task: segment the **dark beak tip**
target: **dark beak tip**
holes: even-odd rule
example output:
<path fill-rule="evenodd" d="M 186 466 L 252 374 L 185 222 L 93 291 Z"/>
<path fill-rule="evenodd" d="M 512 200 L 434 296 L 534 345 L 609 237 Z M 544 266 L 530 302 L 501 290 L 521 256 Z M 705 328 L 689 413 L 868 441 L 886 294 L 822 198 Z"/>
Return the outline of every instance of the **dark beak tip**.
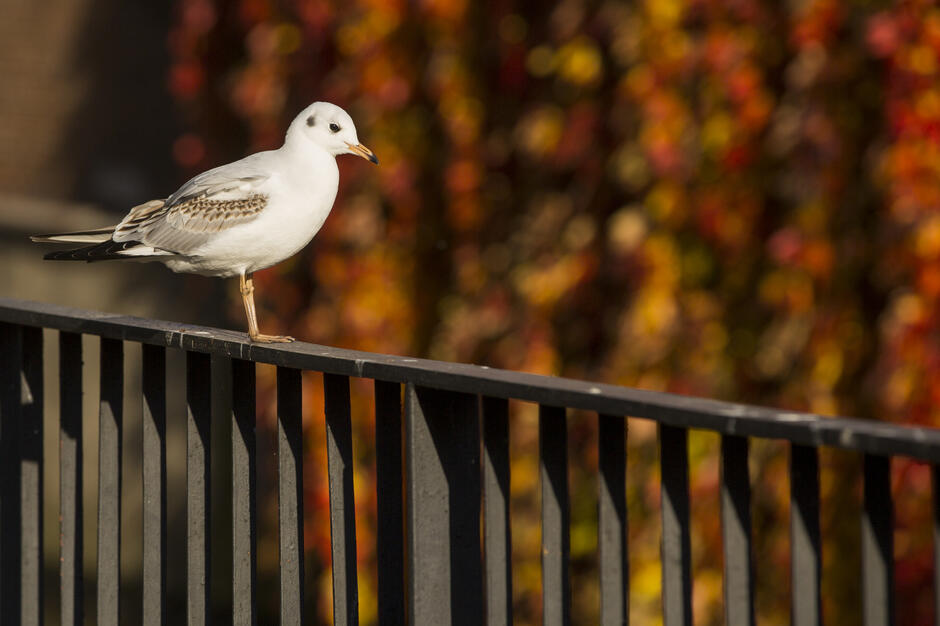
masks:
<path fill-rule="evenodd" d="M 378 165 L 379 161 L 376 155 L 374 153 L 369 156 L 369 161 L 370 161 L 374 164 Z"/>

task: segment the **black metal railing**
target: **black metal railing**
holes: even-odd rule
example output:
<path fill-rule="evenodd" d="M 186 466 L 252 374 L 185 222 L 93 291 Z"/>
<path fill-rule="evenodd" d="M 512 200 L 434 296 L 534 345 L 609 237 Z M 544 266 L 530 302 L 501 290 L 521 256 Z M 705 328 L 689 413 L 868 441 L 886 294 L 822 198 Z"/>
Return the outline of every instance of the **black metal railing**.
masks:
<path fill-rule="evenodd" d="M 256 538 L 255 362 L 277 365 L 277 458 L 281 624 L 302 623 L 304 590 L 302 507 L 301 370 L 323 372 L 332 548 L 333 612 L 335 624 L 358 623 L 358 601 L 349 377 L 374 379 L 378 536 L 378 613 L 380 624 L 509 624 L 512 620 L 509 502 L 509 399 L 539 403 L 543 623 L 570 623 L 569 512 L 566 409 L 579 409 L 598 413 L 600 616 L 604 625 L 628 622 L 625 417 L 647 418 L 658 422 L 662 481 L 662 587 L 664 622 L 669 626 L 692 622 L 688 428 L 705 429 L 721 434 L 720 497 L 723 529 L 725 610 L 727 624 L 754 624 L 748 437 L 790 441 L 792 623 L 820 624 L 819 446 L 857 450 L 864 455 L 864 500 L 862 512 L 862 603 L 866 624 L 887 624 L 893 621 L 893 562 L 890 457 L 900 455 L 933 464 L 940 462 L 940 431 L 783 411 L 474 366 L 360 352 L 302 343 L 275 345 L 252 344 L 240 333 L 0 299 L 0 613 L 3 623 L 42 624 L 42 468 L 43 328 L 59 330 L 60 442 L 60 622 L 74 625 L 82 621 L 82 334 L 101 337 L 98 511 L 97 624 L 119 623 L 119 562 L 124 341 L 142 343 L 143 463 L 143 624 L 166 624 L 167 556 L 166 348 L 186 351 L 187 455 L 186 603 L 189 624 L 210 620 L 210 355 L 232 358 L 232 575 L 234 624 L 257 621 Z M 935 546 L 940 529 L 940 506 L 932 509 Z"/>

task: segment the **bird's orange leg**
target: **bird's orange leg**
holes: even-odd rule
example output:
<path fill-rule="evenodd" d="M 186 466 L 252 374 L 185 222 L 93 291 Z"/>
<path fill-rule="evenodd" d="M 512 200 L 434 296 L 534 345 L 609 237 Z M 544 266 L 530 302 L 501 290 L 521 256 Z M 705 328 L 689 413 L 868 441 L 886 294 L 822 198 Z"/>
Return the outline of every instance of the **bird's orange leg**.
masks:
<path fill-rule="evenodd" d="M 249 327 L 249 336 L 252 342 L 268 343 L 292 342 L 295 338 L 287 336 L 265 335 L 259 332 L 253 296 L 254 291 L 252 273 L 240 275 L 240 291 L 242 296 Z"/>

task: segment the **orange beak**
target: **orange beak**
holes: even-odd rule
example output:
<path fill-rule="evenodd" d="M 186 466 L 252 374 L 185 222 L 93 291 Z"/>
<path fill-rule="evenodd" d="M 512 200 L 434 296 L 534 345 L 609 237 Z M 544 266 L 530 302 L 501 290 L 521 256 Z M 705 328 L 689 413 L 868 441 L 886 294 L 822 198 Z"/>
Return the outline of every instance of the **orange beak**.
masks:
<path fill-rule="evenodd" d="M 352 153 L 357 155 L 375 164 L 378 164 L 378 159 L 374 153 L 368 148 L 362 144 L 355 145 L 347 143 L 347 145 Z"/>

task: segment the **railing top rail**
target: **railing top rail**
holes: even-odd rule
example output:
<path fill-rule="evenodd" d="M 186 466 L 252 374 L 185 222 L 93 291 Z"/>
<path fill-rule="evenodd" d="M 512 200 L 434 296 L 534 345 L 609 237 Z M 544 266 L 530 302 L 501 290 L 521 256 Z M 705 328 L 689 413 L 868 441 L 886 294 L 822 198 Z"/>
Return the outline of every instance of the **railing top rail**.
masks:
<path fill-rule="evenodd" d="M 616 415 L 646 418 L 670 425 L 710 430 L 725 434 L 783 439 L 803 445 L 837 447 L 884 455 L 901 455 L 931 462 L 940 462 L 940 430 L 849 418 L 830 418 L 817 415 L 632 388 L 455 363 L 357 351 L 300 342 L 288 344 L 251 344 L 246 334 L 226 330 L 76 309 L 72 308 L 0 297 L 0 321 L 54 329 L 219 355 L 281 366 L 397 382 L 406 382 L 451 391 L 515 399 Z"/>

